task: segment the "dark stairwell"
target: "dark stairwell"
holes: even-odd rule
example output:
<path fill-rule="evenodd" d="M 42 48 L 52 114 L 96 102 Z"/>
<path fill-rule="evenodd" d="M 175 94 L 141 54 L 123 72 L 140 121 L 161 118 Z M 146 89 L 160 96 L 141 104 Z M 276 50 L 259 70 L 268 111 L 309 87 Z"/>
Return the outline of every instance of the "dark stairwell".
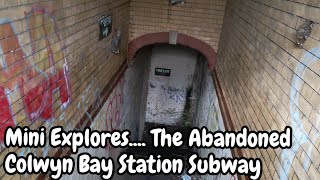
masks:
<path fill-rule="evenodd" d="M 145 63 L 147 68 L 144 79 L 144 86 L 148 86 L 143 93 L 147 95 L 141 105 L 141 117 L 143 121 L 140 121 L 140 140 L 145 141 L 148 146 L 144 148 L 138 147 L 132 147 L 122 151 L 130 154 L 134 154 L 137 157 L 145 158 L 151 155 L 161 155 L 162 158 L 183 158 L 185 161 L 185 168 L 188 169 L 188 158 L 192 153 L 197 153 L 204 157 L 211 152 L 216 153 L 217 157 L 222 156 L 226 157 L 231 155 L 230 150 L 202 149 L 192 149 L 187 147 L 188 136 L 192 127 L 207 127 L 210 131 L 223 130 L 224 128 L 216 94 L 210 72 L 207 65 L 206 60 L 201 54 L 193 50 L 184 47 L 168 45 L 155 45 L 140 50 L 135 60 L 135 63 Z M 153 147 L 153 137 L 149 132 L 149 130 L 156 127 L 165 128 L 168 133 L 172 134 L 177 130 L 183 133 L 184 143 L 182 147 L 169 147 L 157 148 Z M 116 177 L 118 178 L 145 179 L 180 179 L 180 175 L 155 176 L 128 175 Z M 206 176 L 194 175 L 192 179 L 220 179 L 229 178 L 230 175 Z M 156 68 L 170 69 L 170 75 L 156 75 L 155 70 Z M 134 63 L 130 68 L 135 68 Z"/>

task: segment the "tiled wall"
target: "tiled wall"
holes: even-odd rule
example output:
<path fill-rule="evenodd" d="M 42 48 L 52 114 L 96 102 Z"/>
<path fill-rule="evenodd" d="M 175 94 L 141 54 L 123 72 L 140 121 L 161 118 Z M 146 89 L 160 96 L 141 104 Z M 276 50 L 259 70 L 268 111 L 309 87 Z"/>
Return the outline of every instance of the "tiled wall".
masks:
<path fill-rule="evenodd" d="M 113 76 L 121 67 L 126 58 L 127 48 L 126 49 L 129 21 L 129 0 L 110 1 L 96 0 L 66 0 L 32 1 L 18 1 L 0 1 L 0 134 L 0 139 L 2 144 L 5 129 L 9 126 L 29 126 L 32 130 L 44 125 L 48 129 L 53 126 L 60 125 L 69 130 L 79 127 L 89 120 L 92 112 L 98 107 L 96 103 L 99 98 L 103 98 L 103 91 Z M 113 34 L 99 41 L 99 28 L 98 21 L 101 16 L 110 14 L 113 18 L 113 27 L 122 30 L 122 42 L 120 54 L 114 55 L 110 50 L 111 38 Z M 7 152 L 12 151 L 21 156 L 31 152 L 39 156 L 55 156 L 59 148 L 52 149 L 48 146 L 42 149 L 16 148 L 1 148 L 0 155 L 1 166 Z M 9 179 L 13 176 L 7 176 L 1 167 L 0 179 Z M 20 178 L 20 174 L 13 177 Z"/>
<path fill-rule="evenodd" d="M 292 1 L 284 0 L 228 0 L 217 60 L 218 64 L 217 71 L 227 103 L 235 130 L 239 130 L 244 124 L 254 130 L 274 130 L 283 131 L 286 126 L 291 126 L 293 130 L 293 145 L 291 149 L 283 150 L 279 149 L 255 150 L 242 150 L 244 156 L 261 158 L 263 162 L 263 174 L 262 179 L 316 179 L 320 174 L 320 58 L 320 2 L 296 0 Z M 297 46 L 296 30 L 307 20 L 315 22 L 310 38 L 305 43 L 303 49 Z"/>
<path fill-rule="evenodd" d="M 184 4 L 174 6 L 170 6 L 168 0 L 159 0 L 155 1 L 151 0 L 132 0 L 130 3 L 130 30 L 129 39 L 132 40 L 142 35 L 149 33 L 162 32 L 177 31 L 199 39 L 210 45 L 216 50 L 217 50 L 223 19 L 226 0 L 212 0 L 208 1 L 204 0 L 189 0 Z"/>

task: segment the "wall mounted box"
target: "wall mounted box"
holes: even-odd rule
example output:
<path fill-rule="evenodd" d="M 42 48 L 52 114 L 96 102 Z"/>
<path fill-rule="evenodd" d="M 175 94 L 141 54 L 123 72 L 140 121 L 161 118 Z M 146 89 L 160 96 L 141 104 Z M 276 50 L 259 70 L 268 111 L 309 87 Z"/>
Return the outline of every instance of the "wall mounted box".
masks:
<path fill-rule="evenodd" d="M 110 16 L 102 16 L 99 20 L 99 28 L 100 26 L 99 32 L 100 30 L 99 35 L 99 40 L 100 40 L 108 36 L 112 31 L 112 15 L 108 15 Z"/>

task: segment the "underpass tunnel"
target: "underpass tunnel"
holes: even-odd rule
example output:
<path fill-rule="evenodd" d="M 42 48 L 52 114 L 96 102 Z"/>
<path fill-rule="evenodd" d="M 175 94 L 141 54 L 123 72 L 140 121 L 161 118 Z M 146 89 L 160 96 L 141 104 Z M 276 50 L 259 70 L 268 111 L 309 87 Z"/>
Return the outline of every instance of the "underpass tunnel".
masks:
<path fill-rule="evenodd" d="M 124 76 L 124 82 L 138 82 L 142 89 L 140 103 L 134 106 L 139 109 L 140 113 L 137 119 L 131 119 L 135 122 L 139 122 L 136 128 L 139 133 L 139 140 L 152 144 L 153 140 L 149 132 L 150 129 L 156 127 L 166 128 L 168 132 L 180 131 L 184 133 L 185 142 L 187 142 L 188 134 L 192 128 L 200 128 L 205 127 L 212 132 L 225 130 L 224 123 L 220 109 L 215 85 L 213 81 L 213 74 L 210 70 L 206 59 L 201 53 L 194 49 L 179 45 L 161 44 L 154 44 L 142 48 L 138 51 L 133 62 L 131 62 L 127 71 Z M 195 148 L 191 150 L 184 146 L 180 148 L 161 148 L 155 149 L 147 147 L 142 154 L 140 149 L 135 149 L 129 148 L 126 152 L 145 155 L 150 154 L 161 154 L 168 157 L 181 156 L 187 159 L 189 155 L 195 152 L 202 157 L 207 157 L 210 153 L 214 153 L 217 158 L 226 157 L 232 157 L 230 149 L 201 148 L 197 149 Z M 200 178 L 209 180 L 218 179 L 231 179 L 233 176 L 229 174 L 225 175 L 196 175 L 192 178 Z M 132 76 L 133 72 L 144 76 Z M 166 179 L 171 179 L 169 175 Z M 129 95 L 134 96 L 134 94 Z"/>
<path fill-rule="evenodd" d="M 128 63 L 128 67 L 120 74 L 116 84 L 108 98 L 95 118 L 91 128 L 95 130 L 110 130 L 125 129 L 130 130 L 130 141 L 144 141 L 148 145 L 142 149 L 133 147 L 125 148 L 114 148 L 109 146 L 105 149 L 101 148 L 81 148 L 79 152 L 72 157 L 76 158 L 79 154 L 88 152 L 99 157 L 111 157 L 116 159 L 123 153 L 133 154 L 137 157 L 144 158 L 151 154 L 160 155 L 167 158 L 181 158 L 185 160 L 185 165 L 187 165 L 187 160 L 191 154 L 197 153 L 201 157 L 206 158 L 210 153 L 214 153 L 217 158 L 224 157 L 232 157 L 230 149 L 200 148 L 187 148 L 188 136 L 192 128 L 200 128 L 205 127 L 212 132 L 225 130 L 213 79 L 213 74 L 209 67 L 207 60 L 198 50 L 179 45 L 173 45 L 161 43 L 149 45 L 139 49 L 136 54 L 134 60 Z M 153 140 L 149 132 L 150 129 L 156 127 L 166 128 L 168 133 L 179 131 L 183 133 L 184 143 L 182 147 L 159 148 L 153 148 Z M 131 175 L 127 174 L 121 175 L 115 173 L 113 179 L 125 180 L 126 179 L 146 180 L 157 178 L 165 180 L 179 179 L 180 175 L 173 175 L 175 174 L 154 176 L 148 175 Z M 191 177 L 196 180 L 202 179 L 209 180 L 223 179 L 228 180 L 234 176 L 229 174 L 207 175 L 200 175 L 196 174 Z M 82 175 L 76 173 L 63 176 L 63 179 L 70 180 L 75 178 L 80 179 L 99 179 L 100 175 Z M 101 119 L 106 121 L 101 123 Z M 184 172 L 187 170 L 186 166 Z"/>
<path fill-rule="evenodd" d="M 146 92 L 144 96 L 145 105 L 140 105 L 143 107 L 145 123 L 149 123 L 182 127 L 200 127 L 207 126 L 217 130 L 219 126 L 223 126 L 223 122 L 214 85 L 212 78 L 212 72 L 208 69 L 208 65 L 204 56 L 196 50 L 182 46 L 178 46 L 166 44 L 156 44 L 151 46 L 145 47 L 139 50 L 135 59 L 128 70 L 137 67 L 143 60 L 143 67 L 147 67 L 148 72 L 143 79 Z M 205 124 L 207 123 L 214 123 L 212 124 Z"/>
<path fill-rule="evenodd" d="M 86 169 L 81 174 L 77 166 L 80 154 L 88 154 L 93 158 L 111 158 L 118 167 L 117 160 L 123 152 L 131 153 L 144 158 L 149 154 L 158 154 L 185 158 L 193 152 L 205 157 L 212 152 L 217 158 L 245 159 L 245 165 L 237 168 L 249 173 L 206 175 L 195 174 L 192 180 L 247 180 L 251 175 L 246 168 L 250 165 L 250 159 L 261 162 L 261 166 L 247 168 L 260 171 L 261 179 L 292 180 L 318 180 L 320 176 L 320 0 L 116 0 L 0 0 L 0 180 L 51 179 L 56 167 L 54 162 L 65 158 L 74 164 L 73 173 L 60 174 L 64 180 L 103 179 L 102 163 L 91 164 L 94 174 Z M 168 132 L 181 131 L 186 139 L 191 128 L 207 128 L 210 132 L 237 133 L 246 128 L 254 133 L 259 132 L 281 133 L 286 129 L 292 129 L 291 148 L 274 147 L 266 148 L 241 147 L 228 149 L 202 148 L 189 148 L 184 145 L 176 148 L 155 148 L 148 146 L 142 148 L 112 146 L 110 142 L 99 139 L 99 133 L 109 132 L 130 131 L 130 142 L 144 141 L 148 145 L 154 142 L 147 130 L 156 127 L 166 128 Z M 182 178 L 170 175 L 148 176 L 118 175 L 116 166 L 113 170 L 113 179 L 130 180 L 166 179 L 177 180 Z M 51 161 L 47 165 L 48 172 L 44 173 L 35 165 L 25 165 L 27 156 L 35 162 L 44 157 Z M 28 142 L 21 147 L 6 145 L 8 128 L 24 131 L 12 137 L 13 142 Z M 56 147 L 49 143 L 51 130 L 61 128 L 62 140 Z M 74 152 L 70 147 L 72 137 L 83 134 L 84 139 L 79 141 L 78 151 Z M 40 134 L 44 136 L 45 144 L 37 147 L 32 138 Z M 92 133 L 96 136 L 92 141 L 101 141 L 101 146 L 84 146 L 82 142 L 90 143 Z M 38 168 L 37 172 L 26 173 L 28 167 L 31 171 Z M 7 173 L 6 167 L 16 173 Z M 95 132 L 85 134 L 86 129 Z"/>

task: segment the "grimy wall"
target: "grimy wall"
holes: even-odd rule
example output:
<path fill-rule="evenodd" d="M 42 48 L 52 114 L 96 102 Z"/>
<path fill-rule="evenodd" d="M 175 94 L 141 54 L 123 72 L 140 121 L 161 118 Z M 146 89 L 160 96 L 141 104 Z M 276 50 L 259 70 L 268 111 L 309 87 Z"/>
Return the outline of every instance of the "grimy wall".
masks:
<path fill-rule="evenodd" d="M 121 73 L 115 81 L 115 85 L 112 91 L 109 95 L 106 101 L 99 99 L 94 103 L 101 104 L 101 108 L 92 121 L 90 126 L 91 130 L 100 131 L 130 130 L 130 139 L 133 141 L 137 141 L 142 136 L 146 109 L 146 95 L 147 91 L 149 59 L 150 59 L 151 52 L 147 47 L 144 51 L 140 51 L 137 56 L 137 60 L 127 68 L 125 72 Z M 76 162 L 78 161 L 77 157 L 82 153 L 88 153 L 95 157 L 105 158 L 110 157 L 116 160 L 124 149 L 125 148 L 113 148 L 110 144 L 105 148 L 88 148 L 82 147 L 77 154 L 72 155 Z M 61 178 L 64 180 L 85 180 L 89 179 L 94 180 L 101 180 L 101 174 L 79 174 L 76 169 L 71 175 L 65 175 Z M 118 180 L 119 178 L 116 174 L 112 179 Z M 123 179 L 128 178 L 124 175 Z"/>
<path fill-rule="evenodd" d="M 213 132 L 218 131 L 225 131 L 225 128 L 217 94 L 215 84 L 214 85 L 212 74 L 208 68 L 208 64 L 203 56 L 199 56 L 197 62 L 196 68 L 195 77 L 193 81 L 193 92 L 192 96 L 196 101 L 193 106 L 194 108 L 193 127 L 200 127 L 198 128 L 206 127 L 209 131 Z M 230 149 L 204 148 L 194 149 L 198 153 L 200 157 L 207 158 L 210 153 L 214 153 L 216 158 L 232 158 L 232 154 Z M 232 179 L 237 180 L 237 175 L 225 174 L 219 174 L 217 175 L 201 175 L 201 179 L 206 180 L 228 180 Z"/>
<path fill-rule="evenodd" d="M 264 130 L 269 131 L 274 130 L 283 131 L 286 126 L 291 126 L 293 130 L 293 145 L 291 149 L 281 150 L 282 149 L 255 150 L 245 149 L 241 150 L 245 157 L 257 157 L 263 160 L 263 172 L 262 179 L 317 179 L 320 175 L 320 94 L 320 24 L 320 1 L 286 0 L 229 0 L 227 4 L 218 55 L 218 76 L 222 85 L 222 90 L 227 103 L 235 130 L 239 130 L 244 124 L 253 130 Z M 296 44 L 296 31 L 307 19 L 315 23 L 310 37 L 301 50 Z"/>
<path fill-rule="evenodd" d="M 6 1 L 0 1 L 0 135 L 0 140 L 3 144 L 3 135 L 7 126 L 29 126 L 32 130 L 44 125 L 48 129 L 53 126 L 61 125 L 67 130 L 80 129 L 90 121 L 101 108 L 104 99 L 109 96 L 114 85 L 109 82 L 116 82 L 115 74 L 119 75 L 120 70 L 123 66 L 126 58 L 127 49 L 126 45 L 129 25 L 129 0 L 108 1 L 102 0 L 52 0 L 40 2 L 36 1 Z M 122 46 L 118 55 L 114 55 L 109 51 L 111 35 L 99 41 L 99 31 L 98 20 L 102 15 L 113 15 L 113 27 L 122 30 Z M 69 152 L 51 148 L 48 146 L 44 148 L 34 149 L 1 148 L 0 157 L 1 166 L 5 156 L 9 152 L 15 152 L 19 155 L 25 155 L 31 152 L 38 156 L 57 156 L 64 155 Z M 0 179 L 19 179 L 21 175 L 7 176 L 1 167 L 0 174 Z M 116 110 L 110 110 L 105 117 L 115 117 Z M 35 179 L 38 175 L 34 175 L 31 179 Z M 102 120 L 105 124 L 106 119 Z"/>
<path fill-rule="evenodd" d="M 226 130 L 239 130 L 245 124 L 253 130 L 283 130 L 286 125 L 292 126 L 294 131 L 293 148 L 288 150 L 275 149 L 259 150 L 240 150 L 245 157 L 260 157 L 263 161 L 263 179 L 314 179 L 319 176 L 320 168 L 320 94 L 320 2 L 316 0 L 231 0 L 188 0 L 185 5 L 169 6 L 167 0 L 86 0 L 52 0 L 44 1 L 0 0 L 0 142 L 3 142 L 3 133 L 7 126 L 28 126 L 32 129 L 42 126 L 49 127 L 60 125 L 67 130 L 76 128 L 81 129 L 84 125 L 99 128 L 105 125 L 107 129 L 126 127 L 135 128 L 131 122 L 127 125 L 116 122 L 110 124 L 110 119 L 118 120 L 119 106 L 108 108 L 115 95 L 130 96 L 126 101 L 131 105 L 138 96 L 131 97 L 140 88 L 133 88 L 128 94 L 119 91 L 126 66 L 127 46 L 128 42 L 144 34 L 159 32 L 177 31 L 202 40 L 218 51 L 218 64 L 216 71 L 231 118 L 231 122 L 227 122 Z M 110 42 L 111 36 L 99 41 L 98 19 L 103 15 L 113 14 L 113 27 L 122 30 L 122 41 L 120 54 L 115 55 L 110 52 Z M 42 149 L 21 149 L 0 147 L 0 164 L 8 152 L 15 152 L 21 156 L 31 152 L 39 156 L 61 156 L 69 153 L 60 149 L 52 149 L 48 146 Z M 311 36 L 301 50 L 296 44 L 296 31 L 307 19 L 315 22 Z M 24 176 L 16 175 L 12 176 L 6 175 L 1 166 L 0 179 L 24 179 Z M 125 107 L 121 117 L 126 117 L 139 112 Z M 128 88 L 141 86 L 133 83 Z M 39 175 L 35 175 L 30 179 L 34 179 Z"/>
<path fill-rule="evenodd" d="M 186 110 L 188 95 L 187 96 L 188 89 L 192 88 L 192 83 L 195 71 L 195 67 L 197 58 L 197 52 L 189 48 L 170 45 L 155 45 L 152 50 L 152 55 L 150 59 L 149 76 L 149 84 L 147 96 L 147 103 L 146 122 L 153 123 L 171 125 L 181 126 L 184 122 L 183 118 Z M 163 76 L 155 75 L 155 69 L 157 68 L 170 69 L 170 76 Z"/>
<path fill-rule="evenodd" d="M 199 39 L 210 45 L 216 50 L 219 42 L 225 6 L 227 0 L 188 0 L 185 5 L 170 6 L 168 0 L 132 0 L 130 3 L 130 30 L 129 39 L 130 41 L 142 35 L 150 33 L 176 31 Z"/>

